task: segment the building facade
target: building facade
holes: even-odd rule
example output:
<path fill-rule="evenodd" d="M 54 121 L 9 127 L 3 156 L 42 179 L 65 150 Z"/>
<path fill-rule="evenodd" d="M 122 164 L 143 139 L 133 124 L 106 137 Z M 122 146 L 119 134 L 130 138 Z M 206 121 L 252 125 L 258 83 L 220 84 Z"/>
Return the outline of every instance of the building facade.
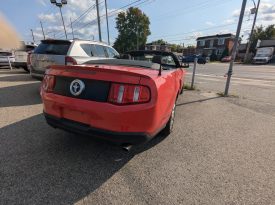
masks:
<path fill-rule="evenodd" d="M 209 56 L 213 53 L 217 55 L 218 58 L 220 58 L 225 49 L 228 48 L 229 54 L 231 53 L 234 43 L 235 35 L 234 35 L 230 33 L 226 34 L 220 34 L 209 36 L 205 36 L 197 38 L 197 53 L 205 56 Z"/>
<path fill-rule="evenodd" d="M 172 52 L 171 51 L 171 46 L 168 44 L 155 44 L 149 43 L 145 45 L 145 50 L 160 51 Z"/>

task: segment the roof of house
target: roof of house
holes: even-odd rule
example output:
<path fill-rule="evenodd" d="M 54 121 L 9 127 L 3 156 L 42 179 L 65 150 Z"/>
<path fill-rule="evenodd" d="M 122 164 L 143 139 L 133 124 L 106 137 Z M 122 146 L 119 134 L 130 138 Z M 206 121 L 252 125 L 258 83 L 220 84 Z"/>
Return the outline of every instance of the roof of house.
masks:
<path fill-rule="evenodd" d="M 147 43 L 146 46 L 172 46 L 169 44 L 161 44 L 153 43 L 155 44 L 151 43 Z"/>
<path fill-rule="evenodd" d="M 235 38 L 235 35 L 234 35 L 230 33 L 226 33 L 228 34 L 219 34 L 207 36 L 198 37 L 197 40 L 201 40 L 211 38 L 225 38 L 226 37 Z"/>

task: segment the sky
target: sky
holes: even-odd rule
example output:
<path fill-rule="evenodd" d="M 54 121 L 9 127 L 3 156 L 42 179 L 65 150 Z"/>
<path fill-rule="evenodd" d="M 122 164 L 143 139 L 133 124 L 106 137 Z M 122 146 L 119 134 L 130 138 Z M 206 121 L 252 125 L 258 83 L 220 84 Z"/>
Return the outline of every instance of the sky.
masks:
<path fill-rule="evenodd" d="M 118 12 L 123 12 L 128 8 L 127 5 L 139 7 L 149 18 L 151 23 L 150 26 L 151 34 L 148 38 L 148 43 L 154 40 L 163 39 L 170 43 L 189 45 L 194 45 L 197 37 L 201 36 L 225 33 L 235 33 L 236 31 L 242 0 L 151 0 L 107 0 L 109 17 L 110 37 L 112 44 L 118 35 L 115 26 L 115 18 Z M 58 7 L 50 3 L 50 0 L 11 0 L 7 1 L 1 0 L 0 12 L 15 29 L 24 41 L 28 42 L 32 41 L 31 28 L 34 32 L 35 43 L 39 43 L 43 37 L 40 24 L 41 20 L 47 38 L 65 38 L 64 31 Z M 93 39 L 98 40 L 98 28 L 96 18 L 95 0 L 68 0 L 68 4 L 63 6 L 62 10 L 69 39 L 73 38 L 70 23 L 72 19 L 75 37 L 83 39 Z M 266 26 L 271 24 L 275 24 L 275 0 L 261 0 L 257 24 Z M 242 28 L 242 32 L 243 40 L 246 40 L 251 28 L 254 16 L 250 14 L 250 9 L 254 7 L 253 0 L 248 0 Z M 103 41 L 107 42 L 106 18 L 105 13 L 104 0 L 99 0 L 100 12 L 102 27 L 102 33 Z M 79 16 L 83 13 L 87 15 Z"/>

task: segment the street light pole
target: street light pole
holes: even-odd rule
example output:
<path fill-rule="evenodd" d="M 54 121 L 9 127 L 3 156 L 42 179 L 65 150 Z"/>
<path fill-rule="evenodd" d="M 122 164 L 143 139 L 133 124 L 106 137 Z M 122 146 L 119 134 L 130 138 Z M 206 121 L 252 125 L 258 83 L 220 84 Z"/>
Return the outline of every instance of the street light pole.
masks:
<path fill-rule="evenodd" d="M 105 0 L 105 5 L 106 17 L 107 29 L 108 41 L 108 45 L 110 45 L 110 39 L 109 32 L 109 28 L 108 15 L 107 4 L 107 0 Z"/>
<path fill-rule="evenodd" d="M 66 39 L 68 39 L 67 36 L 66 28 L 65 25 L 63 17 L 62 9 L 61 9 L 63 5 L 66 5 L 67 4 L 67 0 L 61 0 L 61 2 L 59 3 L 55 0 L 50 0 L 51 3 L 57 5 L 55 6 L 59 7 L 61 17 L 64 29 L 64 31 Z"/>
<path fill-rule="evenodd" d="M 248 58 L 249 51 L 251 46 L 251 42 L 254 31 L 255 24 L 257 19 L 258 11 L 260 3 L 260 0 L 258 0 L 258 4 L 257 5 L 255 14 L 253 23 L 251 31 L 247 45 L 246 50 L 245 56 L 244 58 L 244 62 L 247 62 Z"/>
<path fill-rule="evenodd" d="M 242 5 L 242 6 L 239 19 L 238 25 L 234 42 L 233 50 L 232 51 L 230 64 L 229 69 L 227 75 L 227 80 L 225 89 L 224 96 L 228 96 L 228 94 L 230 83 L 231 78 L 233 70 L 233 66 L 236 56 L 237 49 L 239 41 L 240 33 L 242 25 L 244 15 L 246 6 L 247 0 L 243 0 Z"/>
<path fill-rule="evenodd" d="M 99 10 L 99 4 L 98 0 L 96 0 L 96 4 L 97 14 L 98 30 L 99 36 L 99 41 L 102 42 L 101 31 L 100 19 Z"/>
<path fill-rule="evenodd" d="M 67 34 L 65 25 L 64 21 L 61 7 L 62 7 L 62 4 L 58 4 L 57 6 L 59 7 L 61 16 L 64 29 L 66 40 L 67 38 Z"/>

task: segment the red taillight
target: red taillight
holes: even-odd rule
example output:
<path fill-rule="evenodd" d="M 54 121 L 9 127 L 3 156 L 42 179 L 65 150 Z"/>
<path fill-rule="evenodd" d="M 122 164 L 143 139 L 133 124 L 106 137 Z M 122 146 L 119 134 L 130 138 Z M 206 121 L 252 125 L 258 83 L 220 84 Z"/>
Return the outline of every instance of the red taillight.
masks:
<path fill-rule="evenodd" d="M 66 56 L 65 59 L 65 65 L 77 65 L 77 63 L 75 59 L 69 56 Z"/>
<path fill-rule="evenodd" d="M 29 52 L 27 56 L 27 65 L 31 65 L 31 61 L 30 60 L 31 56 L 31 52 Z"/>
<path fill-rule="evenodd" d="M 122 105 L 127 104 L 136 104 L 148 102 L 150 101 L 150 91 L 148 87 L 140 85 L 121 84 L 117 83 L 113 83 L 110 90 L 108 100 L 110 103 Z"/>
<path fill-rule="evenodd" d="M 51 75 L 45 75 L 42 83 L 42 89 L 46 92 L 52 92 L 55 86 L 55 77 Z"/>

